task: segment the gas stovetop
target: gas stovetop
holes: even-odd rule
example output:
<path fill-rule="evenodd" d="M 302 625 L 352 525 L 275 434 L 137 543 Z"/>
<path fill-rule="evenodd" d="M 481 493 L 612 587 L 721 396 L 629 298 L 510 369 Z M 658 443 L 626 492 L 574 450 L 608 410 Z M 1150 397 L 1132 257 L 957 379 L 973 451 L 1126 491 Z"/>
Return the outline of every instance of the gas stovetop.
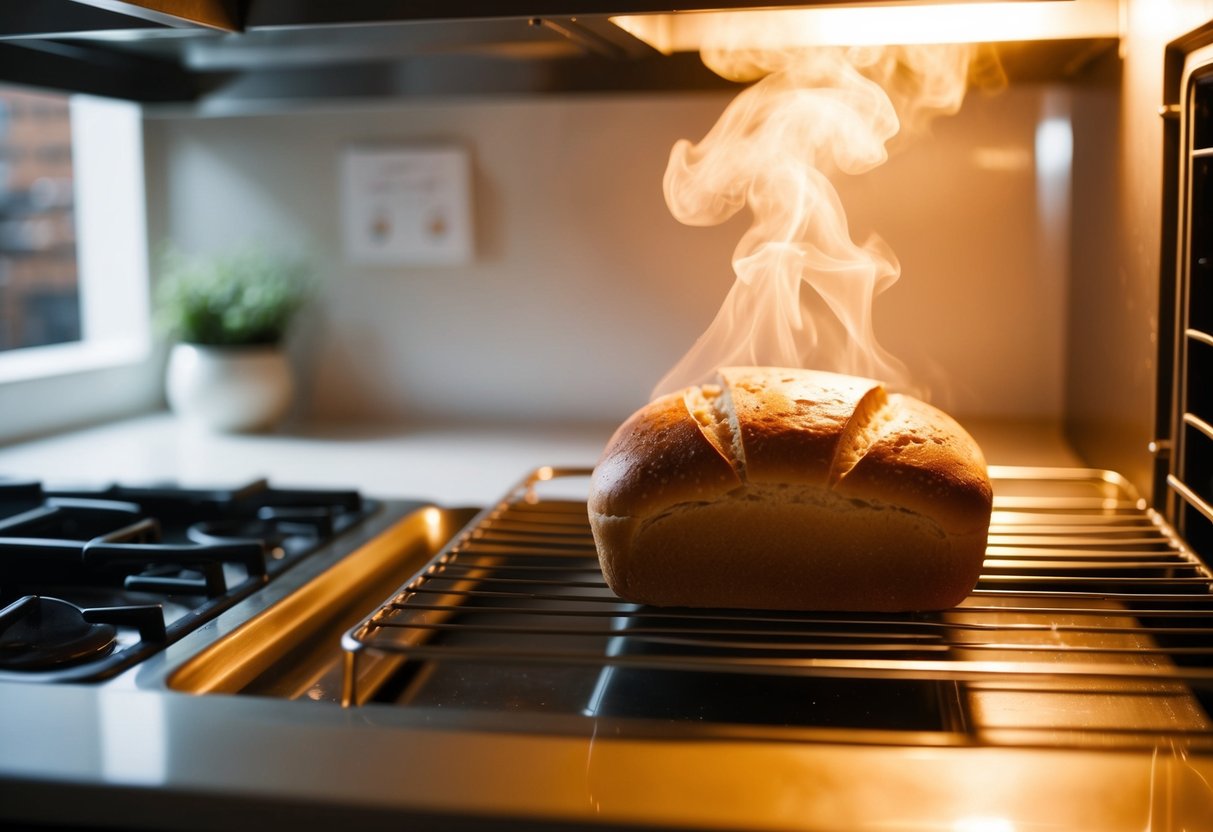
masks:
<path fill-rule="evenodd" d="M 108 678 L 152 655 L 206 623 L 374 513 L 380 506 L 354 491 L 283 489 L 259 480 L 235 488 L 201 489 L 171 485 L 142 487 L 115 485 L 93 488 L 53 488 L 36 481 L 0 480 L 0 679 L 37 682 L 92 681 Z"/>

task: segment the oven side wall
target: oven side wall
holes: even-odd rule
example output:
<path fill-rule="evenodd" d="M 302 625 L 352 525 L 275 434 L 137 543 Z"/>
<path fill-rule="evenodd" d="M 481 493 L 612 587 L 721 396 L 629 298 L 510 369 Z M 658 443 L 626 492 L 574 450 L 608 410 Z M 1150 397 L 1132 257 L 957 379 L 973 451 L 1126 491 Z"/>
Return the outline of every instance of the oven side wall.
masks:
<path fill-rule="evenodd" d="M 1143 493 L 1148 493 L 1148 461 L 1144 450 L 1152 434 L 1154 358 L 1153 335 L 1157 330 L 1157 314 L 1150 308 L 1156 301 L 1157 274 L 1145 274 L 1146 265 L 1132 267 L 1123 250 L 1129 243 L 1122 238 L 1130 226 L 1124 211 L 1124 178 L 1117 167 L 1123 155 L 1120 133 L 1106 130 L 1106 125 L 1121 125 L 1121 85 L 1107 89 L 1089 88 L 1075 93 L 1073 126 L 1076 151 L 1073 168 L 1073 214 L 1068 311 L 1065 406 L 1067 438 L 1088 464 L 1124 472 Z M 1120 74 L 1120 59 L 1109 57 L 1117 66 L 1099 68 L 1103 73 Z"/>
<path fill-rule="evenodd" d="M 1130 478 L 1144 496 L 1153 493 L 1153 461 L 1148 444 L 1161 435 L 1154 423 L 1159 325 L 1158 301 L 1162 245 L 1163 123 L 1157 112 L 1163 101 L 1164 57 L 1167 43 L 1206 23 L 1213 15 L 1212 0 L 1124 0 L 1123 64 L 1119 98 L 1113 101 L 1097 94 L 1078 94 L 1077 105 L 1089 114 L 1097 109 L 1116 116 L 1117 134 L 1105 141 L 1086 142 L 1096 153 L 1076 160 L 1070 307 L 1066 375 L 1066 434 L 1076 450 L 1089 464 L 1118 470 Z M 1098 125 L 1102 119 L 1075 118 L 1075 146 L 1082 146 L 1081 125 Z"/>

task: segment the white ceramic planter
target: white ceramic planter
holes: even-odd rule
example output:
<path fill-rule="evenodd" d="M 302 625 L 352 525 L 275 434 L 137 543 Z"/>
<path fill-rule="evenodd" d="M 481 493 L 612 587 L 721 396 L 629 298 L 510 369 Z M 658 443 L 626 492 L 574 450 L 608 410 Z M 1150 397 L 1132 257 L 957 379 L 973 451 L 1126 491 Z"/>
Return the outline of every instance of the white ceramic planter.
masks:
<path fill-rule="evenodd" d="M 167 370 L 166 393 L 170 408 L 186 422 L 212 430 L 230 432 L 266 430 L 276 425 L 285 414 L 291 402 L 294 387 L 291 369 L 284 352 L 276 346 L 223 347 L 182 344 L 172 347 Z"/>

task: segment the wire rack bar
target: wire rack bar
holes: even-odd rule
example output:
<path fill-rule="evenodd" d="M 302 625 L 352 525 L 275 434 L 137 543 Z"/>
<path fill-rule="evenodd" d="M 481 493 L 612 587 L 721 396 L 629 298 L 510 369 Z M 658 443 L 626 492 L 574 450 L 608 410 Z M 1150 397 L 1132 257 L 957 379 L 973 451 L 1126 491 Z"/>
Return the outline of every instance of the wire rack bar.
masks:
<path fill-rule="evenodd" d="M 614 597 L 602 579 L 583 501 L 541 496 L 541 485 L 586 476 L 588 471 L 542 469 L 489 510 L 394 595 L 345 635 L 347 703 L 364 701 L 369 693 L 359 690 L 358 662 L 363 655 L 394 656 L 400 662 L 575 667 L 679 673 L 888 682 L 925 681 L 961 686 L 970 698 L 967 730 L 991 744 L 1012 744 L 1043 732 L 1062 744 L 1091 733 L 1068 724 L 1007 726 L 991 716 L 1003 690 L 1032 691 L 1045 715 L 1058 695 L 1082 702 L 1090 695 L 1157 700 L 1172 717 L 1141 726 L 1110 724 L 1096 730 L 1101 743 L 1179 736 L 1213 741 L 1213 574 L 1116 473 L 1083 469 L 994 468 L 995 510 L 984 572 L 970 598 L 951 611 L 909 614 L 839 613 L 647 608 Z"/>

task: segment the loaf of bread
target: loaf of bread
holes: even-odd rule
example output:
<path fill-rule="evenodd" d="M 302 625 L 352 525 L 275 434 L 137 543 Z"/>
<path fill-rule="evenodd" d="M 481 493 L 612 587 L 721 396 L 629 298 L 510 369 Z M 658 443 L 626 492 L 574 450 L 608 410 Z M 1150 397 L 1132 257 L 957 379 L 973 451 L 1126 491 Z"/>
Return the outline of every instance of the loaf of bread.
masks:
<path fill-rule="evenodd" d="M 717 381 L 656 399 L 629 418 L 614 434 L 593 474 L 588 509 L 602 569 L 609 586 L 623 599 L 651 605 L 845 611 L 925 611 L 954 607 L 972 591 L 982 568 L 993 499 L 982 452 L 972 438 L 948 415 L 913 397 L 890 393 L 877 381 L 823 372 L 761 367 L 721 369 Z"/>

